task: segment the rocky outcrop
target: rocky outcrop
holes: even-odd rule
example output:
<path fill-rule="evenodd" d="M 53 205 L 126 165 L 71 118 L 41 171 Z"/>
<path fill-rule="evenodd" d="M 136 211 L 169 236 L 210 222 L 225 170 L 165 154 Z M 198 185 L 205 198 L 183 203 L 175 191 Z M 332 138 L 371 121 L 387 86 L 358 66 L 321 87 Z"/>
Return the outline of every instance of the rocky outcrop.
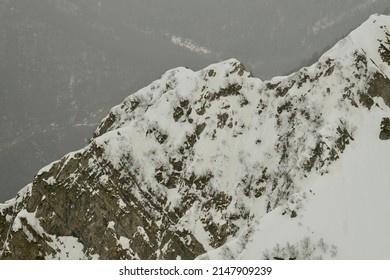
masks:
<path fill-rule="evenodd" d="M 381 129 L 379 137 L 382 140 L 389 140 L 390 138 L 390 119 L 388 118 L 383 118 L 381 122 L 380 129 Z"/>

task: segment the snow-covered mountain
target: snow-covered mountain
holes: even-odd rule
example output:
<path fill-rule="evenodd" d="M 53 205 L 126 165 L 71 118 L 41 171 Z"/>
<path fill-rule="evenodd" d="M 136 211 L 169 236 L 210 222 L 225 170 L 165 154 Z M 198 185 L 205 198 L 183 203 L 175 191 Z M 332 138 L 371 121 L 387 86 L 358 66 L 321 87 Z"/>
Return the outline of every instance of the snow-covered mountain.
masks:
<path fill-rule="evenodd" d="M 390 257 L 390 225 L 388 221 L 390 189 L 387 168 L 390 152 L 390 16 L 373 15 L 363 24 L 321 57 L 318 62 L 287 77 L 276 77 L 266 82 L 253 77 L 240 62 L 234 59 L 211 65 L 197 72 L 184 68 L 177 68 L 167 72 L 158 80 L 128 97 L 111 111 L 97 128 L 88 146 L 65 156 L 40 170 L 32 183 L 22 189 L 14 199 L 0 205 L 0 256 L 4 259 L 98 259 L 264 259 L 384 259 Z"/>
<path fill-rule="evenodd" d="M 332 0 L 324 1 L 296 0 L 288 3 L 284 0 L 246 0 L 244 4 L 233 0 L 196 1 L 168 0 L 46 0 L 34 1 L 0 0 L 0 113 L 0 202 L 13 198 L 19 188 L 31 181 L 37 170 L 71 150 L 82 148 L 97 124 L 111 107 L 123 100 L 130 92 L 134 92 L 157 78 L 167 69 L 183 66 L 198 70 L 213 62 L 236 57 L 254 74 L 265 79 L 285 73 L 291 73 L 318 60 L 318 56 L 356 27 L 371 14 L 379 12 L 390 13 L 389 0 Z"/>

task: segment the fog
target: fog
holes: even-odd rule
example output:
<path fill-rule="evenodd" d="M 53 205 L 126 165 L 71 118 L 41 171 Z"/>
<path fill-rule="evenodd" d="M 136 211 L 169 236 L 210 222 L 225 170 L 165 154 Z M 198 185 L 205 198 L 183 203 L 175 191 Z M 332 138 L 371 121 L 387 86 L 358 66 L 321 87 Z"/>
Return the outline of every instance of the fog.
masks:
<path fill-rule="evenodd" d="M 127 96 L 148 84 L 173 67 L 183 66 L 198 70 L 210 64 L 233 57 L 238 59 L 256 76 L 266 80 L 277 75 L 285 75 L 316 60 L 319 55 L 374 13 L 388 13 L 390 5 L 386 0 L 330 0 L 326 1 L 302 0 L 291 1 L 285 0 L 196 0 L 36 0 L 30 1 L 0 0 L 0 203 L 15 196 L 17 191 L 33 180 L 34 176 L 41 167 L 60 158 L 66 153 L 86 145 L 99 121 L 108 113 L 109 109 L 120 102 Z"/>

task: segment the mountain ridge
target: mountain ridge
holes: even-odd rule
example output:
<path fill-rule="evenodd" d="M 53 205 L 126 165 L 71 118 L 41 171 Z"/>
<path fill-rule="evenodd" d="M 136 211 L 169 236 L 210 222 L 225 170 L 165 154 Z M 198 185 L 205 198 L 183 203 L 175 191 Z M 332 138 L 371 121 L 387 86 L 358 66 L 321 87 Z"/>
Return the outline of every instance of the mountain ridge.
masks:
<path fill-rule="evenodd" d="M 379 137 L 385 118 L 389 116 L 390 62 L 388 54 L 390 47 L 390 17 L 374 15 L 320 58 L 318 62 L 291 75 L 264 81 L 253 77 L 238 60 L 232 59 L 209 66 L 197 72 L 184 68 L 169 70 L 158 80 L 128 97 L 111 111 L 97 128 L 88 146 L 70 154 L 40 170 L 32 183 L 22 190 L 16 198 L 0 205 L 0 257 L 5 259 L 32 258 L 89 259 L 144 259 L 245 258 L 301 259 L 316 258 L 349 258 L 356 252 L 349 247 L 344 247 L 338 236 L 351 236 L 346 233 L 334 235 L 319 226 L 306 210 L 314 207 L 313 213 L 322 214 L 311 201 L 324 202 L 313 198 L 319 187 L 339 176 L 334 166 L 350 165 L 351 151 L 367 155 L 366 150 L 355 143 L 375 143 L 386 152 L 389 148 Z M 384 198 L 388 192 L 384 187 L 385 175 L 375 181 Z M 275 221 L 279 222 L 285 230 L 277 235 Z M 389 256 L 382 249 L 375 247 L 381 257 Z M 354 232 L 356 243 L 365 239 Z M 367 140 L 361 127 L 371 133 Z M 335 181 L 337 192 L 344 189 Z M 389 208 L 380 201 L 381 211 Z M 388 233 L 390 227 L 384 226 L 381 232 Z M 383 233 L 377 242 L 386 242 Z M 376 257 L 369 250 L 367 256 Z M 290 229 L 292 236 L 285 236 Z M 346 224 L 358 228 L 346 220 Z M 316 231 L 307 230 L 317 226 Z"/>

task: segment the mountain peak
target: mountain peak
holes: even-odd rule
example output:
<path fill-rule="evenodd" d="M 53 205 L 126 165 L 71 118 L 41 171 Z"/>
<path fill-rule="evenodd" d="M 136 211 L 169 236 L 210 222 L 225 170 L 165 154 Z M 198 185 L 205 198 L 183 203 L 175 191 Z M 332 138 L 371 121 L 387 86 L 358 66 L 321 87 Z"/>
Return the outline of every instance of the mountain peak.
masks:
<path fill-rule="evenodd" d="M 211 99 L 219 97 L 217 95 L 211 96 L 220 90 L 221 86 L 228 85 L 239 84 L 243 79 L 252 77 L 251 73 L 246 71 L 242 63 L 235 59 L 230 59 L 225 61 L 213 64 L 197 72 L 181 67 L 170 70 L 163 74 L 160 79 L 156 81 L 125 99 L 121 104 L 113 108 L 105 119 L 98 127 L 94 134 L 95 137 L 100 135 L 111 129 L 117 128 L 125 123 L 125 119 L 133 119 L 135 112 L 146 112 L 148 109 L 153 110 L 153 105 L 163 102 L 170 102 L 176 103 L 171 105 L 177 105 L 178 102 L 189 102 L 189 98 L 193 100 L 197 98 L 195 90 L 190 91 L 193 87 L 202 85 L 201 93 Z M 179 111 L 173 117 L 175 120 L 181 116 Z M 171 115 L 167 111 L 166 115 Z M 224 84 L 220 84 L 222 80 Z"/>
<path fill-rule="evenodd" d="M 369 19 L 358 28 L 352 32 L 350 36 L 353 42 L 363 50 L 370 59 L 374 62 L 384 75 L 390 78 L 390 30 L 389 26 L 390 16 L 375 14 L 377 15 L 372 15 Z"/>

